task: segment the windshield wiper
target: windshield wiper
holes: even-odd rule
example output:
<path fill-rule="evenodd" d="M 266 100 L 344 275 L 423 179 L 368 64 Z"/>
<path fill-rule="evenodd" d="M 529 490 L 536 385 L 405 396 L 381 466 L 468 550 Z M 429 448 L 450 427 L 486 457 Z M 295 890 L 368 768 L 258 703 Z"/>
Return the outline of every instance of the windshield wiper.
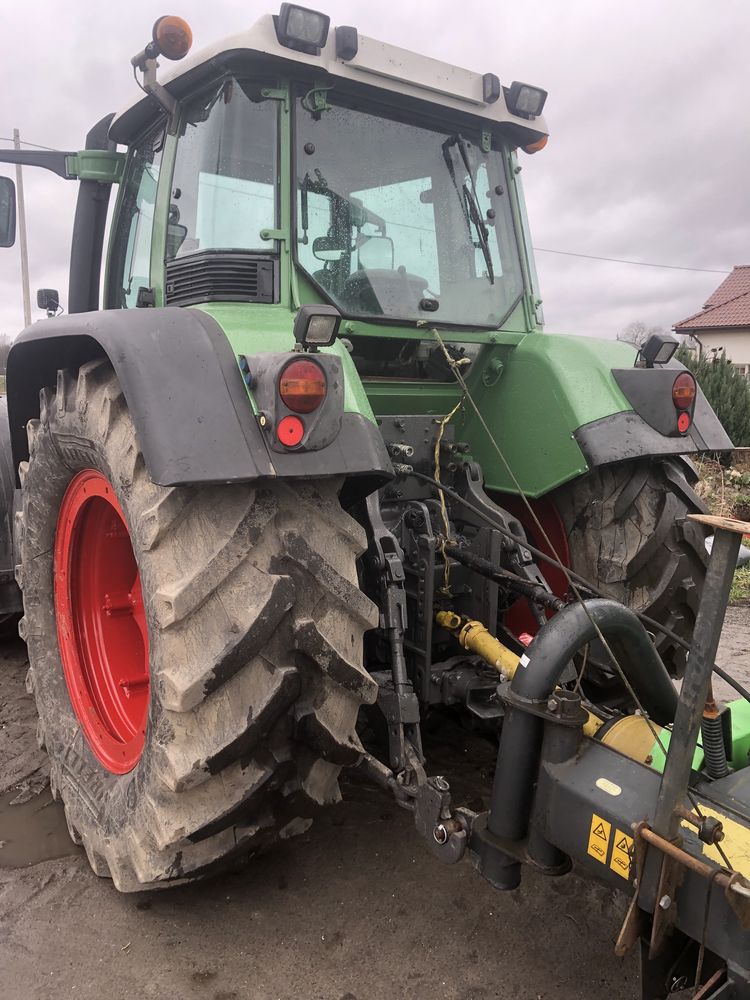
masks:
<path fill-rule="evenodd" d="M 473 224 L 477 235 L 478 243 L 483 255 L 490 283 L 494 285 L 494 268 L 488 238 L 488 229 L 483 220 L 476 191 L 474 175 L 469 160 L 468 147 L 465 139 L 458 134 L 446 141 L 443 145 L 443 153 L 454 185 L 458 193 L 453 163 L 450 153 L 450 147 L 455 145 L 458 149 L 470 182 L 470 186 L 464 182 L 459 195 L 462 199 L 462 207 L 468 224 Z"/>
<path fill-rule="evenodd" d="M 475 227 L 480 248 L 484 258 L 490 283 L 494 285 L 494 270 L 489 246 L 487 229 L 481 217 L 481 213 L 476 198 L 476 192 L 469 189 L 468 185 L 464 183 L 462 190 L 471 220 Z"/>

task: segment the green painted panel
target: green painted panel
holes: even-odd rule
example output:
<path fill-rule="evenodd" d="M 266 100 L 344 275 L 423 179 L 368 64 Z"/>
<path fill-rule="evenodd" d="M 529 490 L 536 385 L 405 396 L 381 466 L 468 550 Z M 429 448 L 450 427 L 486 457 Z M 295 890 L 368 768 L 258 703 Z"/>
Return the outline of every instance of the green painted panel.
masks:
<path fill-rule="evenodd" d="M 614 413 L 632 409 L 611 376 L 612 367 L 631 367 L 636 353 L 631 346 L 614 341 L 602 341 L 588 338 L 534 333 L 526 336 L 515 349 L 495 348 L 504 367 L 495 385 L 485 386 L 483 376 L 486 366 L 473 365 L 467 379 L 472 395 L 523 491 L 532 496 L 538 496 L 587 471 L 587 464 L 573 434 L 582 425 Z M 476 414 L 467 406 L 459 434 L 471 443 L 473 456 L 483 466 L 486 484 L 493 489 L 518 492 Z"/>
<path fill-rule="evenodd" d="M 126 154 L 105 150 L 82 150 L 75 154 L 69 155 L 66 159 L 66 167 L 70 175 L 80 180 L 91 180 L 107 184 L 114 183 L 119 183 L 122 178 L 126 159 Z"/>
<path fill-rule="evenodd" d="M 291 351 L 295 343 L 293 333 L 293 314 L 284 305 L 271 305 L 232 303 L 213 303 L 191 308 L 199 308 L 217 321 L 225 333 L 235 355 Z M 344 390 L 344 408 L 346 412 L 356 412 L 375 422 L 371 406 L 349 354 L 343 344 L 338 341 L 330 347 L 320 349 L 324 353 L 339 356 L 343 366 L 345 383 Z"/>
<path fill-rule="evenodd" d="M 587 464 L 573 434 L 582 425 L 614 413 L 632 409 L 611 376 L 611 368 L 632 366 L 636 352 L 629 344 L 570 336 L 500 332 L 480 337 L 487 344 L 474 361 L 466 377 L 470 393 L 524 492 L 536 497 L 587 471 Z M 364 386 L 377 415 L 426 413 L 439 416 L 448 413 L 460 398 L 460 388 L 454 383 L 413 382 L 393 379 L 367 379 Z M 518 491 L 475 412 L 467 405 L 455 419 L 457 436 L 470 444 L 473 458 L 481 464 L 488 488 L 503 491 Z M 467 335 L 443 333 L 444 339 L 470 339 Z"/>

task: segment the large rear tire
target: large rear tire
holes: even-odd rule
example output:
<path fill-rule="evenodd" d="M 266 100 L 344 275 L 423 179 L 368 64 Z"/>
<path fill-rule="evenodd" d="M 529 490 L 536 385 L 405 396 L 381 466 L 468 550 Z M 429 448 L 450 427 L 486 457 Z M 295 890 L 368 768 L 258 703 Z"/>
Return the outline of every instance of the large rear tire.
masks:
<path fill-rule="evenodd" d="M 360 705 L 374 701 L 377 687 L 362 663 L 363 633 L 378 621 L 374 606 L 358 588 L 355 561 L 365 546 L 365 532 L 339 506 L 337 481 L 164 488 L 150 481 L 122 390 L 107 361 L 85 364 L 77 374 L 58 372 L 57 388 L 42 391 L 40 419 L 28 424 L 30 460 L 22 464 L 21 565 L 17 570 L 26 612 L 19 628 L 29 650 L 28 684 L 40 712 L 38 736 L 49 752 L 52 792 L 63 800 L 71 836 L 82 845 L 96 874 L 111 877 L 119 890 L 132 891 L 188 881 L 220 870 L 306 828 L 316 807 L 338 800 L 340 768 L 356 762 L 362 750 L 354 729 Z M 107 546 L 112 530 L 91 534 L 86 496 L 80 494 L 89 478 L 97 484 L 106 513 L 128 538 L 141 588 L 132 585 L 123 600 L 108 593 L 106 552 L 91 570 L 90 537 Z M 117 681 L 124 657 L 107 652 L 108 614 L 132 615 L 142 593 L 142 628 L 130 628 L 131 660 L 147 679 Z M 140 736 L 138 711 L 118 692 L 135 683 L 147 686 Z M 119 766 L 113 766 L 107 748 L 119 741 L 128 747 Z M 98 691 L 109 684 L 116 710 L 108 715 Z M 71 682 L 70 656 L 82 662 L 77 682 Z M 104 637 L 90 642 L 78 634 L 92 630 Z M 100 743 L 96 726 L 107 731 Z"/>
<path fill-rule="evenodd" d="M 707 562 L 705 543 L 707 532 L 700 524 L 686 520 L 686 514 L 705 512 L 705 506 L 692 488 L 698 477 L 691 464 L 680 457 L 619 463 L 601 467 L 559 489 L 550 496 L 561 518 L 567 540 L 571 568 L 613 598 L 645 614 L 687 640 L 691 639 L 704 582 Z M 655 645 L 672 676 L 683 676 L 687 651 L 662 633 L 654 632 Z"/>

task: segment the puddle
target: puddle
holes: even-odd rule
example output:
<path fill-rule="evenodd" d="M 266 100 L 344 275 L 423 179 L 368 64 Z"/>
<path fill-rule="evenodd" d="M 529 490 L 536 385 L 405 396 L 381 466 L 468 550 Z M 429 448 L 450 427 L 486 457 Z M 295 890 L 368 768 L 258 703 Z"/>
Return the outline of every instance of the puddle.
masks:
<path fill-rule="evenodd" d="M 68 834 L 62 805 L 52 799 L 50 791 L 47 787 L 43 792 L 18 805 L 9 804 L 18 794 L 18 790 L 8 792 L 0 796 L 0 868 L 22 868 L 46 861 L 76 854 L 79 850 L 73 843 Z"/>

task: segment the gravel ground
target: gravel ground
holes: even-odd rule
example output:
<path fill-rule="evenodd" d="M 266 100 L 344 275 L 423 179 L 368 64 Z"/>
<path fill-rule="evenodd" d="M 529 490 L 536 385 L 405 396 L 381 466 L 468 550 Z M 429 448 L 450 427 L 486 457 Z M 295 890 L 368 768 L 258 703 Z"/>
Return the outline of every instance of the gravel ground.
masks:
<path fill-rule="evenodd" d="M 594 998 L 629 1000 L 638 996 L 635 959 L 616 960 L 612 949 L 627 900 L 574 874 L 552 881 L 527 871 L 519 891 L 498 894 L 465 863 L 451 868 L 438 865 L 422 845 L 406 815 L 378 790 L 348 780 L 344 787 L 344 802 L 325 813 L 304 836 L 281 845 L 243 871 L 202 885 L 125 897 L 91 873 L 81 852 L 68 840 L 59 806 L 49 799 L 44 757 L 36 748 L 34 707 L 24 689 L 25 651 L 21 644 L 0 648 L 0 996 L 5 1000 L 131 1000 L 408 1000 L 524 1000 Z M 451 780 L 458 801 L 476 800 L 487 794 L 493 763 L 492 748 L 458 730 L 431 736 L 430 757 Z M 732 608 L 728 611 L 719 661 L 738 675 L 750 680 L 750 608 Z"/>

